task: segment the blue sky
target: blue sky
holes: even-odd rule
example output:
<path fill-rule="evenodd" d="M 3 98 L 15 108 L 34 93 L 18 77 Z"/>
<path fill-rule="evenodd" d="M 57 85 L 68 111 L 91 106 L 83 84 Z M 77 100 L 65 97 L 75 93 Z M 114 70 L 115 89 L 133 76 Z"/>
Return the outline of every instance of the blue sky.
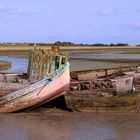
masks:
<path fill-rule="evenodd" d="M 140 0 L 25 0 L 21 1 L 17 0 L 0 0 L 0 42 L 55 42 L 59 40 L 62 41 L 69 41 L 77 43 L 128 43 L 133 45 L 140 44 Z"/>

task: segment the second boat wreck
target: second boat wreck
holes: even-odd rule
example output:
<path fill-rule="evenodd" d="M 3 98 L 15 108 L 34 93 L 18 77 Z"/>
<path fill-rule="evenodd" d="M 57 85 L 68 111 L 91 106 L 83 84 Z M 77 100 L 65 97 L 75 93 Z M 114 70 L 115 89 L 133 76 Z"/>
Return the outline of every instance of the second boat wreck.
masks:
<path fill-rule="evenodd" d="M 91 90 L 92 92 L 96 94 L 99 90 L 100 91 L 103 93 L 103 91 L 110 93 L 111 93 L 112 96 L 117 95 L 124 95 L 130 93 L 134 91 L 139 91 L 140 83 L 140 67 L 138 66 L 133 66 L 131 67 L 114 68 L 108 69 L 93 70 L 87 71 L 83 71 L 71 72 L 71 82 L 70 91 L 68 91 L 72 93 L 75 92 L 87 92 Z"/>
<path fill-rule="evenodd" d="M 70 80 L 69 67 L 69 63 L 67 57 L 63 55 L 59 52 L 59 48 L 55 47 L 53 47 L 52 51 L 49 51 L 45 52 L 42 50 L 34 50 L 30 55 L 29 61 L 28 72 L 25 74 L 16 74 L 10 73 L 12 74 L 1 73 L 0 76 L 0 96 L 1 94 L 0 101 L 0 113 L 4 113 L 15 112 L 29 108 L 33 108 L 41 105 L 66 93 L 66 92 L 69 88 Z"/>
<path fill-rule="evenodd" d="M 107 69 L 93 70 L 85 71 L 71 72 L 71 84 L 69 92 L 65 96 L 65 100 L 68 108 L 72 109 L 73 110 L 83 111 L 104 112 L 114 111 L 115 112 L 140 112 L 140 67 L 138 66 L 133 66 L 133 67 L 113 68 Z"/>

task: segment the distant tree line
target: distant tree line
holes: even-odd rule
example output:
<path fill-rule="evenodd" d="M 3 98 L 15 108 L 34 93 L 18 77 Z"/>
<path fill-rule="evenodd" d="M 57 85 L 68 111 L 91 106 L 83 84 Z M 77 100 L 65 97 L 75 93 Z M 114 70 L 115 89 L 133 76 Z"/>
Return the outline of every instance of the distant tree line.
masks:
<path fill-rule="evenodd" d="M 0 43 L 0 46 L 47 46 L 51 45 L 66 46 L 129 46 L 129 44 L 125 43 L 121 43 L 113 44 L 115 43 L 107 44 L 100 43 L 92 44 L 82 44 L 84 43 L 77 44 L 79 43 L 65 42 L 58 41 L 54 43 L 15 43 L 7 42 L 9 43 L 5 42 L 7 43 L 3 42 L 5 43 Z M 140 46 L 140 45 L 136 45 L 139 46 Z"/>
<path fill-rule="evenodd" d="M 130 45 L 126 43 L 122 43 L 112 44 L 114 43 L 108 44 L 99 43 L 93 44 L 82 44 L 84 43 L 77 44 L 69 42 L 64 42 L 58 41 L 54 43 L 55 45 L 68 46 L 128 46 Z"/>

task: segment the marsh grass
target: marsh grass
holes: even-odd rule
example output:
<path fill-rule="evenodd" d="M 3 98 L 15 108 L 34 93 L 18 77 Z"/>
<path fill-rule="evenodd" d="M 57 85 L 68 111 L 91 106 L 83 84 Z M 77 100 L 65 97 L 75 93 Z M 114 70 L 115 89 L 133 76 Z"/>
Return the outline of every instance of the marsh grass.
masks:
<path fill-rule="evenodd" d="M 136 60 L 124 59 L 102 59 L 98 58 L 100 59 L 94 58 L 69 58 L 72 60 L 82 60 L 80 61 L 84 60 L 93 61 L 106 62 L 119 63 L 136 63 L 134 64 L 139 63 L 140 63 L 140 60 Z"/>
<path fill-rule="evenodd" d="M 30 50 L 4 50 L 0 51 L 0 56 L 9 56 L 20 57 L 27 58 L 29 54 Z"/>
<path fill-rule="evenodd" d="M 119 54 L 135 54 L 133 55 L 137 54 L 140 54 L 139 50 L 138 52 L 123 52 Z"/>

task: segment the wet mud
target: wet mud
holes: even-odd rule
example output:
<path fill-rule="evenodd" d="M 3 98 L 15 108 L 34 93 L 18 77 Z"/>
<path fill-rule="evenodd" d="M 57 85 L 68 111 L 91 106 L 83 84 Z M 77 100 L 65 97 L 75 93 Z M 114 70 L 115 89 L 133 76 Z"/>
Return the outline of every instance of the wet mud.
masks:
<path fill-rule="evenodd" d="M 59 110 L 54 109 L 56 110 L 46 111 L 44 110 L 40 112 L 21 113 L 15 114 L 6 114 L 0 115 L 0 140 L 35 140 L 86 140 L 139 140 L 140 136 L 139 130 L 140 128 L 140 114 L 121 114 L 117 113 L 113 114 L 109 113 L 104 114 L 104 113 L 99 114 L 95 113 L 85 113 L 71 112 Z"/>

